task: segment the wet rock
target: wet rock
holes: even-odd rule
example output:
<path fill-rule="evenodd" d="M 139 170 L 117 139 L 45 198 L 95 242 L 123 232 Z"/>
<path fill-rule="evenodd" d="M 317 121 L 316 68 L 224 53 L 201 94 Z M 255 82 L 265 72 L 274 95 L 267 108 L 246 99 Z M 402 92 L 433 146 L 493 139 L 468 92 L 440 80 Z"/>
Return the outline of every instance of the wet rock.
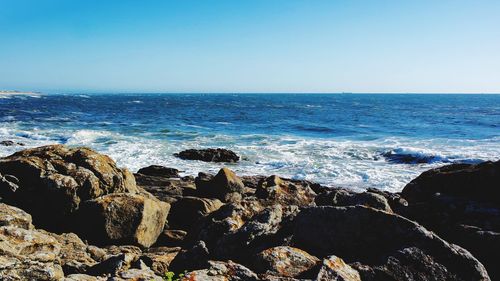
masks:
<path fill-rule="evenodd" d="M 264 250 L 257 255 L 254 262 L 255 264 L 254 268 L 257 273 L 264 273 L 270 275 L 276 275 L 286 277 L 296 277 L 309 270 L 318 264 L 319 259 L 299 249 L 287 246 L 279 246 Z"/>
<path fill-rule="evenodd" d="M 314 203 L 314 199 L 317 194 L 307 185 L 300 185 L 296 182 L 291 181 L 282 179 L 277 176 L 271 176 L 260 182 L 255 194 L 259 198 L 271 201 L 274 203 L 279 203 L 283 205 L 287 205 L 308 206 Z"/>
<path fill-rule="evenodd" d="M 320 194 L 315 198 L 316 205 L 321 206 L 353 206 L 360 205 L 370 207 L 388 212 L 393 212 L 386 198 L 382 195 L 371 192 L 366 192 L 358 193 L 343 189 L 334 189 Z"/>
<path fill-rule="evenodd" d="M 174 168 L 170 168 L 162 166 L 156 165 L 153 165 L 139 169 L 137 173 L 139 174 L 158 177 L 169 178 L 180 178 L 179 174 L 179 170 L 178 170 Z"/>
<path fill-rule="evenodd" d="M 223 204 L 220 200 L 216 199 L 193 197 L 186 196 L 173 203 L 168 216 L 168 222 L 170 227 L 181 229 L 188 230 L 192 227 L 194 223 L 202 217 L 207 215 L 219 209 Z"/>
<path fill-rule="evenodd" d="M 132 244 L 139 245 L 143 247 L 149 247 L 154 243 L 163 229 L 170 206 L 168 203 L 162 202 L 152 196 L 148 196 L 136 194 L 121 193 L 106 195 L 93 200 L 86 201 L 82 206 L 79 212 L 79 220 L 82 226 L 80 230 L 83 236 L 90 240 L 100 244 L 105 243 Z"/>
<path fill-rule="evenodd" d="M 198 193 L 202 196 L 212 198 L 217 198 L 227 203 L 227 197 L 231 197 L 231 193 L 241 193 L 245 191 L 245 187 L 242 181 L 234 172 L 227 168 L 222 168 L 213 178 L 205 174 L 201 174 L 196 180 L 196 184 Z"/>
<path fill-rule="evenodd" d="M 231 261 L 224 262 L 218 261 L 209 261 L 209 268 L 188 272 L 185 279 L 190 280 L 218 281 L 224 280 L 231 281 L 255 281 L 259 280 L 258 276 L 253 272 L 249 269 L 239 264 L 235 263 Z"/>
<path fill-rule="evenodd" d="M 31 215 L 20 209 L 6 204 L 0 203 L 0 226 L 13 226 L 29 230 L 29 229 L 33 229 L 32 220 Z"/>
<path fill-rule="evenodd" d="M 140 258 L 146 265 L 158 275 L 163 275 L 169 271 L 169 266 L 172 261 L 176 256 L 181 249 L 180 247 L 158 247 L 156 248 L 151 248 L 146 251 Z"/>
<path fill-rule="evenodd" d="M 390 258 L 404 263 L 398 253 L 412 247 L 420 250 L 426 255 L 426 259 L 433 258 L 433 263 L 420 262 L 411 264 L 414 275 L 420 278 L 415 280 L 434 280 L 432 272 L 438 268 L 445 267 L 446 279 L 453 279 L 458 275 L 464 280 L 490 280 L 483 265 L 468 252 L 457 246 L 446 242 L 417 224 L 400 216 L 361 206 L 355 207 L 311 207 L 300 212 L 297 216 L 292 245 L 319 257 L 323 257 L 334 254 L 349 262 L 357 262 L 372 267 L 387 263 Z M 386 273 L 391 272 L 396 275 L 398 270 L 385 267 Z"/>
<path fill-rule="evenodd" d="M 73 221 L 70 215 L 74 213 L 83 201 L 96 198 L 102 195 L 117 192 L 137 192 L 134 177 L 128 170 L 118 168 L 113 160 L 107 156 L 95 152 L 87 148 L 69 148 L 62 145 L 51 145 L 20 151 L 8 157 L 0 159 L 0 173 L 11 175 L 19 180 L 16 191 L 4 188 L 0 189 L 0 195 L 6 203 L 22 208 L 31 214 L 36 225 L 52 230 L 60 231 L 62 227 L 70 225 Z"/>
<path fill-rule="evenodd" d="M 5 146 L 16 146 L 14 145 L 20 146 L 24 146 L 25 144 L 20 142 L 16 142 L 9 140 L 3 140 L 5 141 L 0 141 L 0 145 Z"/>
<path fill-rule="evenodd" d="M 241 158 L 237 154 L 230 150 L 220 148 L 214 149 L 210 148 L 208 149 L 190 149 L 183 151 L 179 153 L 175 153 L 174 156 L 186 160 L 198 160 L 208 162 L 237 162 Z"/>
<path fill-rule="evenodd" d="M 343 261 L 341 258 L 332 255 L 324 259 L 321 267 L 316 279 L 316 281 L 360 281 L 362 280 L 358 271 L 354 269 Z M 398 280 L 406 280 L 404 278 Z"/>
<path fill-rule="evenodd" d="M 426 171 L 407 185 L 402 191 L 402 195 L 408 202 L 408 206 L 399 211 L 402 215 L 418 222 L 427 228 L 436 232 L 447 241 L 454 243 L 467 249 L 485 265 L 492 279 L 500 279 L 500 269 L 497 265 L 500 256 L 500 252 L 493 249 L 500 249 L 500 188 L 500 161 L 496 162 L 486 162 L 474 165 L 468 164 L 454 164 Z"/>

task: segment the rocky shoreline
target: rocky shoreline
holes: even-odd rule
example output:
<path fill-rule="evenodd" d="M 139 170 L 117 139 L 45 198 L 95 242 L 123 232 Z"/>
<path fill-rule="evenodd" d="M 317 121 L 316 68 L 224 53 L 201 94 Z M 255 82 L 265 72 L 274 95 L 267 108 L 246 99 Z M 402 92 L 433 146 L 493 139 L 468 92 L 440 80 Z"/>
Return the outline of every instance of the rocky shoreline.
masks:
<path fill-rule="evenodd" d="M 324 280 L 500 280 L 500 161 L 475 164 L 452 164 L 425 172 L 408 184 L 401 193 L 388 193 L 373 188 L 359 194 L 344 188 L 323 186 L 312 182 L 287 179 L 272 175 L 240 177 L 229 169 L 223 168 L 215 175 L 201 173 L 196 177 L 181 177 L 176 169 L 158 166 L 145 167 L 134 174 L 117 166 L 111 158 L 86 148 L 70 148 L 59 144 L 24 150 L 0 159 L 0 280 L 267 280 L 271 281 Z"/>

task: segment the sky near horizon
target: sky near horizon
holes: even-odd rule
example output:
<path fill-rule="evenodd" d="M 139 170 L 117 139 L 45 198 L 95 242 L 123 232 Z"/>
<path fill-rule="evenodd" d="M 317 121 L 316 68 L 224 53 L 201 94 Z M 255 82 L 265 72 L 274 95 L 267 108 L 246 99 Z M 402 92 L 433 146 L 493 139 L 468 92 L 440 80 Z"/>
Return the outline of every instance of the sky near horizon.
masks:
<path fill-rule="evenodd" d="M 0 90 L 28 90 L 54 92 L 331 92 L 500 93 L 500 1 L 428 0 L 302 1 L 292 0 L 216 0 L 141 1 L 123 0 L 116 1 L 80 0 L 0 0 Z"/>

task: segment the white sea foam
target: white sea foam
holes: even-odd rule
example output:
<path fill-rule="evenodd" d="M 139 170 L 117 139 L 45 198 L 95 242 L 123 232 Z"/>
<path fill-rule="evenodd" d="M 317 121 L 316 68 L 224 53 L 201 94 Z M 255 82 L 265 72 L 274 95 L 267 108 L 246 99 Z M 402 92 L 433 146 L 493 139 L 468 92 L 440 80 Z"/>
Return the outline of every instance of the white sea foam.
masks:
<path fill-rule="evenodd" d="M 0 140 L 10 140 L 25 143 L 27 148 L 54 143 L 63 142 L 72 146 L 88 146 L 115 159 L 119 165 L 127 167 L 133 171 L 148 165 L 155 164 L 178 168 L 187 174 L 194 175 L 201 171 L 215 172 L 225 164 L 198 161 L 186 161 L 174 157 L 173 153 L 190 148 L 223 147 L 234 150 L 244 158 L 238 164 L 226 164 L 240 175 L 262 174 L 267 175 L 276 174 L 282 176 L 315 181 L 332 186 L 344 186 L 359 190 L 369 187 L 374 187 L 392 191 L 399 191 L 411 180 L 425 170 L 451 162 L 473 160 L 497 160 L 500 156 L 500 138 L 487 140 L 450 140 L 436 139 L 419 140 L 400 138 L 388 138 L 380 140 L 364 141 L 321 139 L 307 139 L 290 136 L 245 135 L 236 137 L 227 135 L 205 136 L 193 135 L 190 139 L 172 141 L 156 139 L 150 137 L 128 136 L 108 131 L 86 130 L 77 130 L 70 132 L 54 129 L 25 131 L 13 122 L 0 127 Z M 382 154 L 387 151 L 416 157 L 435 156 L 444 161 L 439 160 L 418 164 L 401 164 L 389 162 Z M 20 146 L 0 146 L 0 156 L 5 156 L 24 148 Z"/>

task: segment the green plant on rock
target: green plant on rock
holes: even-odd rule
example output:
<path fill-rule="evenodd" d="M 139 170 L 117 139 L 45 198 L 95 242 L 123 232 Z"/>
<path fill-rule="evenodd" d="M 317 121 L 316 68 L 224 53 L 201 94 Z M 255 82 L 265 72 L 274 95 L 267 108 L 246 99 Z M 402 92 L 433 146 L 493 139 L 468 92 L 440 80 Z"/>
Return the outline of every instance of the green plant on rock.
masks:
<path fill-rule="evenodd" d="M 170 272 L 166 272 L 165 275 L 164 279 L 167 281 L 181 281 L 185 276 L 187 272 L 187 271 L 182 272 L 184 273 L 179 273 L 177 276 L 174 272 L 168 271 Z"/>

